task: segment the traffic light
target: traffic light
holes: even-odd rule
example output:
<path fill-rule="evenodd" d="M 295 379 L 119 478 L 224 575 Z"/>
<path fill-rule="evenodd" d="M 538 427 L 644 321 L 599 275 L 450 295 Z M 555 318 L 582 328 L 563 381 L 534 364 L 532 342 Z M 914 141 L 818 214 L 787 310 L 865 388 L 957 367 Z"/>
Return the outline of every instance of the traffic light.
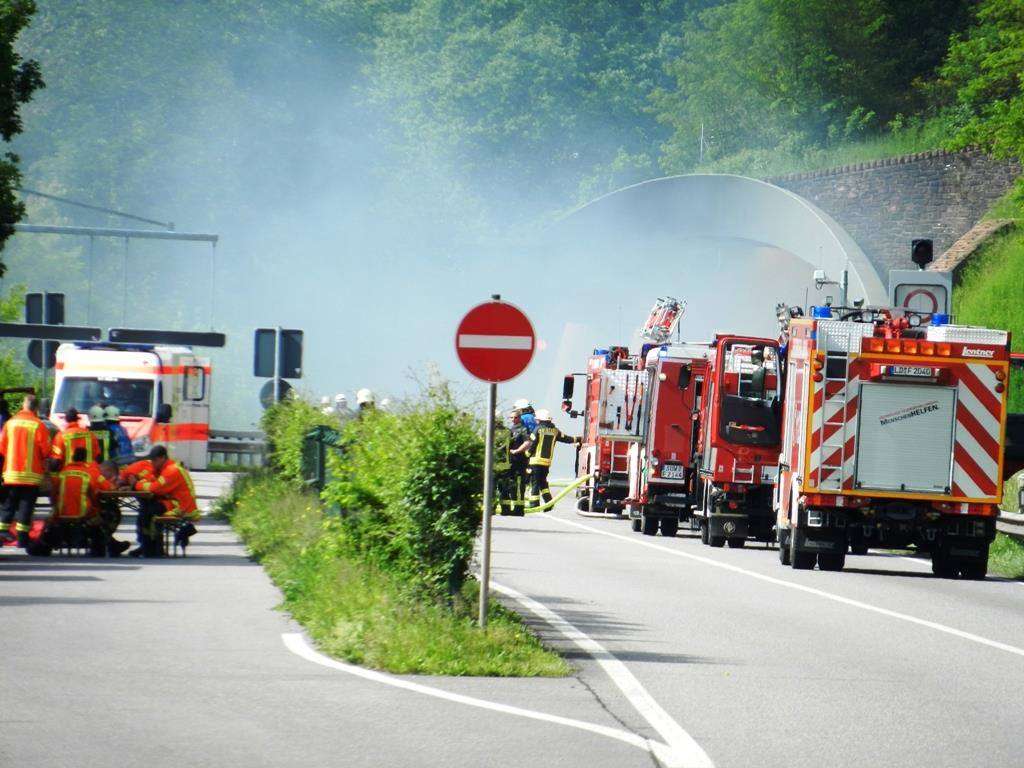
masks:
<path fill-rule="evenodd" d="M 922 270 L 933 261 L 933 241 L 930 239 L 912 239 L 912 249 L 911 260 Z"/>

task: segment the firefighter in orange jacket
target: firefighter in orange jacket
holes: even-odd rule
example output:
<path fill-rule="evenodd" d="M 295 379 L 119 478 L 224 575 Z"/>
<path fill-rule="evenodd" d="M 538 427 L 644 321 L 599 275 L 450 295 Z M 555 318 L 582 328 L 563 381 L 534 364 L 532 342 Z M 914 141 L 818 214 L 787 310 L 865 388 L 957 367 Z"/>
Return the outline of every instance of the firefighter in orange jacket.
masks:
<path fill-rule="evenodd" d="M 161 516 L 173 516 L 185 521 L 176 533 L 176 542 L 184 548 L 190 538 L 196 531 L 194 523 L 199 517 L 192 480 L 186 468 L 169 457 L 165 446 L 157 445 L 150 451 L 149 458 L 153 472 L 151 476 L 137 480 L 134 489 L 154 494 L 154 499 L 144 502 L 138 516 L 137 527 L 139 547 L 130 553 L 134 557 L 158 557 L 162 555 L 158 539 L 154 518 Z"/>
<path fill-rule="evenodd" d="M 57 476 L 53 495 L 54 501 L 53 513 L 48 521 L 43 540 L 47 548 L 58 547 L 68 536 L 73 535 L 72 526 L 81 525 L 89 540 L 91 555 L 103 557 L 107 537 L 103 528 L 100 513 L 99 492 L 114 489 L 113 483 L 103 475 L 98 464 L 88 460 L 86 448 L 79 446 L 72 453 L 68 462 Z"/>
<path fill-rule="evenodd" d="M 79 425 L 79 412 L 73 407 L 65 411 L 66 428 L 54 438 L 50 455 L 63 466 L 71 462 L 75 449 L 81 447 L 86 450 L 86 462 L 98 462 L 102 460 L 100 453 L 100 444 L 95 433 L 86 428 Z"/>
<path fill-rule="evenodd" d="M 51 443 L 48 430 L 38 417 L 38 401 L 34 395 L 27 395 L 24 399 L 21 411 L 5 423 L 0 433 L 0 455 L 3 459 L 3 482 L 7 495 L 3 518 L 5 529 L 16 518 L 16 529 L 19 548 L 28 548 L 29 536 L 36 503 L 46 472 L 46 463 L 51 451 Z"/>

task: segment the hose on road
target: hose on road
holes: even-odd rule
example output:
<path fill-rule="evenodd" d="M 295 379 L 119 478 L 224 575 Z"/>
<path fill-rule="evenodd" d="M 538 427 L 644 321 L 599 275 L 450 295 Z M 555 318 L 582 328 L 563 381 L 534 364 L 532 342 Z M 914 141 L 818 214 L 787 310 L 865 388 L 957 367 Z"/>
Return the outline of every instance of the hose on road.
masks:
<path fill-rule="evenodd" d="M 523 509 L 523 513 L 528 513 L 545 511 L 551 508 L 570 493 L 583 483 L 591 479 L 592 475 L 584 475 L 568 485 L 548 502 L 534 507 L 527 507 Z"/>

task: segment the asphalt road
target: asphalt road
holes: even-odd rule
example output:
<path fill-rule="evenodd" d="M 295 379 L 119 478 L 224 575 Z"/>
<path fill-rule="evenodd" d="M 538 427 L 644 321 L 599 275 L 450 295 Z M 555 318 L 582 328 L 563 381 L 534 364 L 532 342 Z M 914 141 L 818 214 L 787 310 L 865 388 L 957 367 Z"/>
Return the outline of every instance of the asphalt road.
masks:
<path fill-rule="evenodd" d="M 205 520 L 187 559 L 154 562 L 26 558 L 9 550 L 0 553 L 0 728 L 0 766 L 516 766 L 652 766 L 654 757 L 622 734 L 663 741 L 667 726 L 651 715 L 651 703 L 692 738 L 714 766 L 1013 766 L 1021 764 L 1024 738 L 1018 725 L 1024 695 L 1024 584 L 1006 581 L 956 582 L 933 579 L 926 564 L 881 555 L 849 559 L 846 573 L 794 572 L 779 565 L 774 550 L 710 550 L 692 538 L 643 538 L 622 521 L 590 520 L 561 509 L 553 515 L 496 520 L 493 580 L 539 602 L 581 633 L 572 645 L 549 624 L 538 625 L 580 668 L 576 677 L 552 680 L 365 678 L 303 658 L 285 646 L 284 637 L 299 630 L 276 607 L 280 596 L 223 524 Z M 636 686 L 618 684 L 608 673 L 618 661 Z M 589 642 L 608 649 L 599 662 L 578 647 Z M 220 481 L 204 478 L 210 496 Z M 453 693 L 479 701 L 452 701 Z"/>

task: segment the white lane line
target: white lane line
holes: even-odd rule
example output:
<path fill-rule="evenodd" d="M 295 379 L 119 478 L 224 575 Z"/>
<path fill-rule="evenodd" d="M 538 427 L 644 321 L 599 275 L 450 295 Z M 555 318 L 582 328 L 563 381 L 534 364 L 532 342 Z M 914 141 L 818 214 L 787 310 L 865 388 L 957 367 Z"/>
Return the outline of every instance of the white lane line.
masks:
<path fill-rule="evenodd" d="M 1024 649 L 931 621 L 831 593 L 820 589 L 765 575 L 723 562 L 634 538 L 601 530 L 590 526 L 553 516 L 547 513 L 538 513 L 536 515 L 564 525 L 585 529 L 593 533 L 619 539 L 635 545 L 650 548 L 668 554 L 744 575 L 769 583 L 820 597 L 835 602 L 928 628 L 972 642 L 1019 656 L 1024 657 Z"/>
<path fill-rule="evenodd" d="M 282 633 L 282 640 L 289 650 L 305 660 L 358 677 L 402 689 L 441 699 L 502 713 L 579 729 L 620 741 L 660 757 L 669 749 L 666 745 L 623 730 L 556 715 L 506 705 L 448 691 L 332 659 L 313 649 L 301 633 Z"/>
<path fill-rule="evenodd" d="M 491 588 L 513 599 L 525 608 L 541 618 L 581 649 L 593 657 L 642 717 L 662 736 L 669 748 L 671 754 L 658 754 L 659 758 L 667 765 L 689 768 L 713 768 L 713 762 L 697 743 L 655 700 L 624 664 L 604 647 L 546 606 L 514 589 L 491 581 Z"/>

